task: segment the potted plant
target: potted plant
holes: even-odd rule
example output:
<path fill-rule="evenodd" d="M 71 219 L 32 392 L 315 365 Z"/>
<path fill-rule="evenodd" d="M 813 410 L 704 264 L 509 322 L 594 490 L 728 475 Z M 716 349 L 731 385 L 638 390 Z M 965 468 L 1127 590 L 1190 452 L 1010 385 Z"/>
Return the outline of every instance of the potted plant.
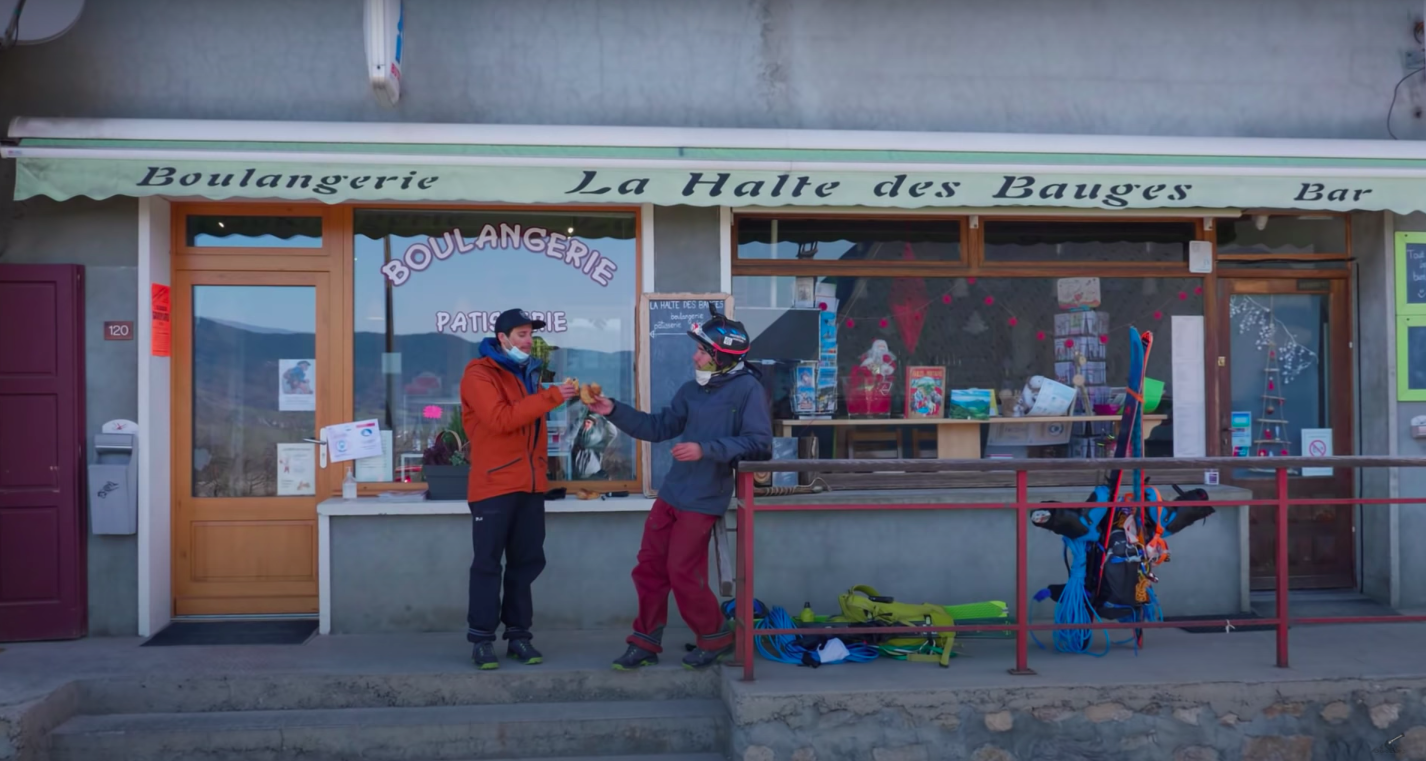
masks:
<path fill-rule="evenodd" d="M 428 486 L 426 498 L 430 500 L 466 500 L 470 467 L 468 458 L 470 443 L 465 436 L 457 410 L 436 434 L 433 443 L 424 451 L 422 473 Z"/>

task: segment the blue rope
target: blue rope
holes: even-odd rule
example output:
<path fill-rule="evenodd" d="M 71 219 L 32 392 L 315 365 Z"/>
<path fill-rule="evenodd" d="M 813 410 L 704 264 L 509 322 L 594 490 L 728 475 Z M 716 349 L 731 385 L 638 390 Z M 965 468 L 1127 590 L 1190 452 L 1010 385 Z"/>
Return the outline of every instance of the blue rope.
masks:
<path fill-rule="evenodd" d="M 1054 622 L 1058 624 L 1088 624 L 1102 621 L 1091 605 L 1086 589 L 1087 543 L 1092 540 L 1092 535 L 1085 540 L 1077 541 L 1063 538 L 1070 561 L 1069 576 L 1055 609 Z M 1108 653 L 1111 645 L 1107 631 L 1087 629 L 1064 629 L 1053 631 L 1052 640 L 1057 651 L 1072 654 L 1084 654 L 1101 657 Z M 1101 653 L 1092 650 L 1095 638 L 1100 635 L 1104 637 L 1104 649 Z M 1049 596 L 1048 590 L 1043 590 L 1034 597 L 1037 602 Z M 1031 632 L 1036 644 L 1042 649 L 1046 649 L 1044 644 Z"/>
<path fill-rule="evenodd" d="M 815 660 L 818 656 L 816 650 L 809 650 L 797 643 L 798 637 L 791 635 L 768 635 L 755 637 L 755 647 L 762 656 L 772 661 L 795 665 L 804 665 L 803 655 L 810 653 Z M 767 615 L 756 623 L 755 629 L 793 629 L 797 626 L 784 608 L 773 606 Z M 844 662 L 862 663 L 874 660 L 878 655 L 877 649 L 864 643 L 848 643 L 843 641 L 849 652 Z"/>

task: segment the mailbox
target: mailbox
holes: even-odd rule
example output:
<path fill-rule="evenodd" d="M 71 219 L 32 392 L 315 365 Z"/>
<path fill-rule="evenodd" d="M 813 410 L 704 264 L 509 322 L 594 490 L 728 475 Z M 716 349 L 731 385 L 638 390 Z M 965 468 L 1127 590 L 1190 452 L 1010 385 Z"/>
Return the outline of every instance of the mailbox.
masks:
<path fill-rule="evenodd" d="M 89 466 L 88 489 L 91 533 L 95 534 L 128 535 L 137 533 L 137 435 L 121 433 L 101 433 L 95 435 L 93 450 L 94 460 Z"/>

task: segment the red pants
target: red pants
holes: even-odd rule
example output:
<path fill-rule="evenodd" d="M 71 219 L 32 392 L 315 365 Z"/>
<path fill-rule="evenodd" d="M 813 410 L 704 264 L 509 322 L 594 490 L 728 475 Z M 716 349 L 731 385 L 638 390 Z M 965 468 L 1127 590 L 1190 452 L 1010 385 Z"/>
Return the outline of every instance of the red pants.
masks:
<path fill-rule="evenodd" d="M 684 620 L 697 636 L 699 647 L 708 650 L 719 650 L 732 645 L 734 634 L 727 630 L 719 602 L 708 584 L 708 546 L 718 517 L 677 509 L 660 499 L 654 503 L 646 522 L 636 566 L 632 574 L 640 609 L 629 643 L 657 653 L 662 652 L 661 637 L 668 615 L 668 598 L 671 590 Z"/>

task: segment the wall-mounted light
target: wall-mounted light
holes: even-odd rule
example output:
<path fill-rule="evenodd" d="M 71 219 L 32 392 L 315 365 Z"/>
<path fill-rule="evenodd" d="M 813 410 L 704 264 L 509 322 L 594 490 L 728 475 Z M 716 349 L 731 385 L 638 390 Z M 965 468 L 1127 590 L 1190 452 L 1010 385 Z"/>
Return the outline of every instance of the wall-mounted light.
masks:
<path fill-rule="evenodd" d="M 1265 230 L 1269 220 L 1269 216 L 1265 214 L 1258 214 L 1253 216 L 1254 225 L 1259 232 Z"/>

